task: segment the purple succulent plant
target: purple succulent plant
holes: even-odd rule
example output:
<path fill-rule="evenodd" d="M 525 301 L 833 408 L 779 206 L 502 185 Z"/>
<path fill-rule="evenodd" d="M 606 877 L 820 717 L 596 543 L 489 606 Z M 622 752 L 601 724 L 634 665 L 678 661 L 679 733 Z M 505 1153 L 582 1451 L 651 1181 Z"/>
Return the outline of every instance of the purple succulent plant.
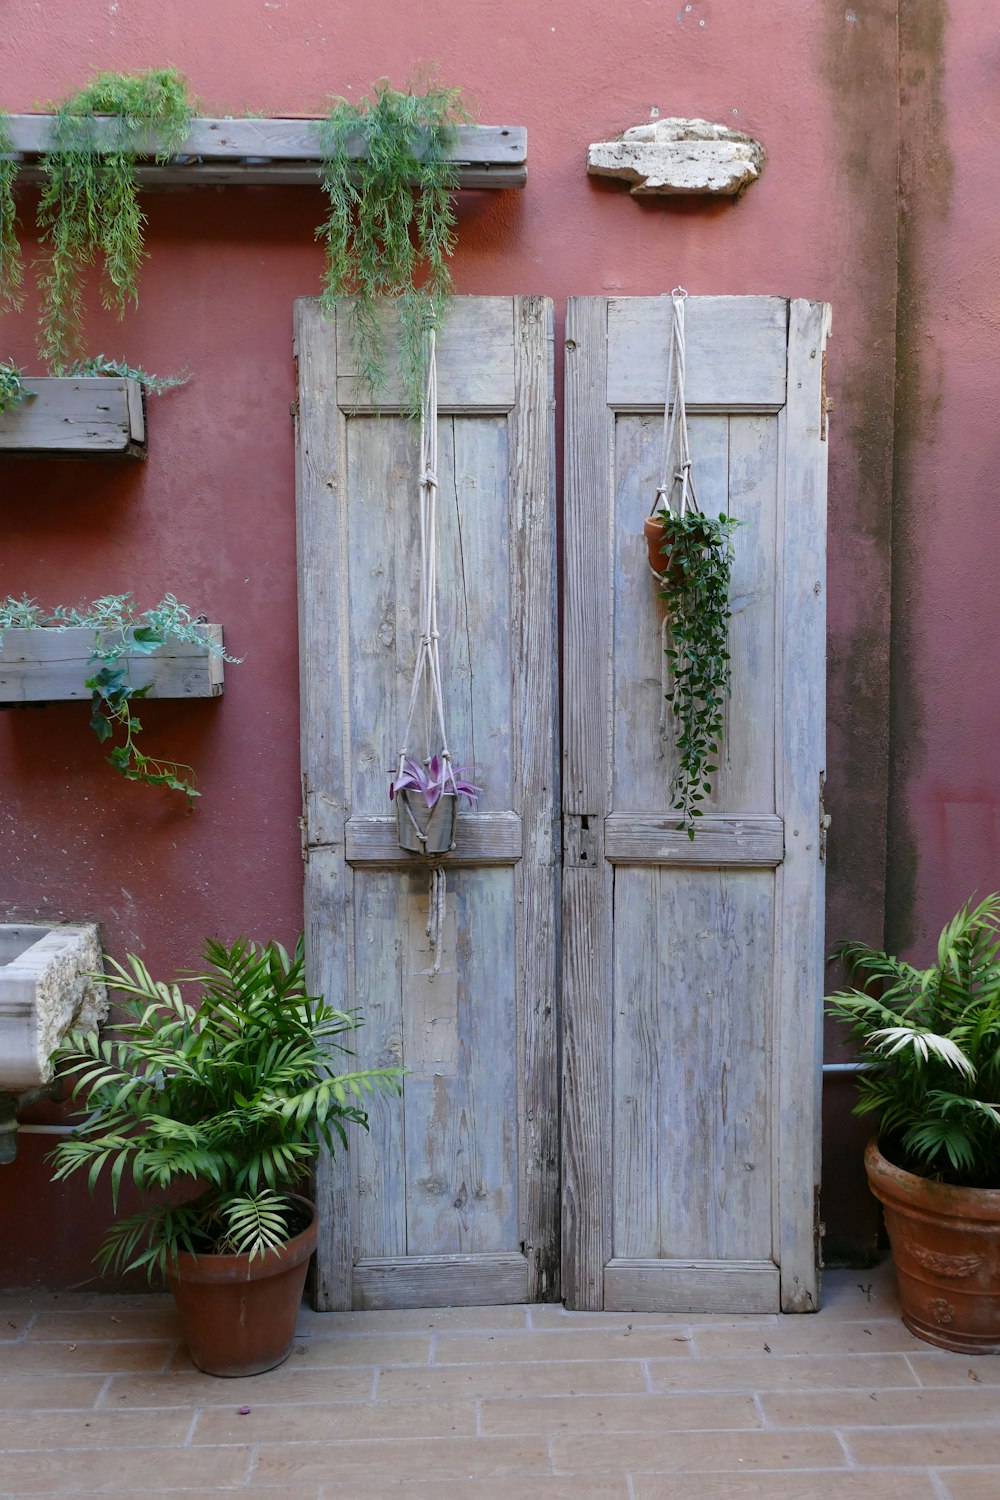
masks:
<path fill-rule="evenodd" d="M 445 793 L 466 797 L 470 805 L 474 805 L 481 789 L 470 780 L 471 772 L 468 767 L 453 767 L 443 756 L 435 754 L 425 764 L 405 756 L 402 769 L 391 781 L 389 790 L 390 800 L 394 799 L 397 792 L 408 790 L 419 792 L 429 808 L 433 808 Z"/>

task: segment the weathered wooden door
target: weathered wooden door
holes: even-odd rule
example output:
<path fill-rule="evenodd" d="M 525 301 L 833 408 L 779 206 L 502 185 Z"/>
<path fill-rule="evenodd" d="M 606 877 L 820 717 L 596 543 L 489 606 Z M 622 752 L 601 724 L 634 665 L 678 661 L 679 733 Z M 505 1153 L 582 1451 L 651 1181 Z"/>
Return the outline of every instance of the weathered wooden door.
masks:
<path fill-rule="evenodd" d="M 716 790 L 693 843 L 668 809 L 673 753 L 668 722 L 661 733 L 661 607 L 641 531 L 659 479 L 671 299 L 582 298 L 570 300 L 566 339 L 563 978 L 563 1291 L 570 1307 L 644 1310 L 808 1310 L 818 1305 L 814 1196 L 818 1180 L 819 998 L 822 992 L 822 771 L 824 763 L 825 465 L 822 371 L 829 310 L 821 304 L 766 298 L 691 298 L 687 304 L 687 388 L 692 454 L 702 508 L 739 517 L 732 595 L 732 694 Z"/>
<path fill-rule="evenodd" d="M 311 983 L 342 1008 L 360 1007 L 359 1063 L 405 1065 L 404 1096 L 373 1103 L 371 1135 L 353 1130 L 349 1154 L 322 1164 L 318 1193 L 322 1219 L 316 1299 L 321 1308 L 494 1303 L 544 1299 L 556 1295 L 558 1270 L 558 1145 L 556 1019 L 556 698 L 551 305 L 539 297 L 458 298 L 439 337 L 439 608 L 446 705 L 453 751 L 484 786 L 478 812 L 461 814 L 458 847 L 446 861 L 448 895 L 441 970 L 433 974 L 426 933 L 428 880 L 422 860 L 400 850 L 387 793 L 404 723 L 418 629 L 417 430 L 399 412 L 401 392 L 391 385 L 376 415 L 358 385 L 345 313 L 325 322 L 313 300 L 297 303 L 298 415 L 297 471 L 306 923 Z"/>

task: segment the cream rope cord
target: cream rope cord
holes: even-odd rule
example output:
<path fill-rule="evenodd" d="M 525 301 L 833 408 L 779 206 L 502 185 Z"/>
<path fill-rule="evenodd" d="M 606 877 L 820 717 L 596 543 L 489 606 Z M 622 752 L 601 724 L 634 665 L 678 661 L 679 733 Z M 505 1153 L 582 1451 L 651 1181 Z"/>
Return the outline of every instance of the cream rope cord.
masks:
<path fill-rule="evenodd" d="M 428 729 L 432 710 L 440 733 L 445 780 L 451 779 L 453 795 L 458 795 L 445 722 L 439 646 L 440 635 L 437 612 L 437 580 L 438 408 L 435 329 L 431 325 L 425 333 L 426 375 L 420 422 L 419 531 L 420 543 L 420 590 L 419 595 L 420 635 L 412 682 L 407 717 L 398 756 L 398 776 L 402 776 L 409 738 L 422 687 L 428 695 Z M 429 916 L 426 930 L 434 957 L 433 973 L 440 972 L 442 938 L 446 907 L 446 876 L 444 868 L 436 862 L 429 871 Z M 404 796 L 403 805 L 421 844 L 426 844 L 426 835 L 420 830 Z"/>
<path fill-rule="evenodd" d="M 678 287 L 671 292 L 672 313 L 664 412 L 661 482 L 656 491 L 649 515 L 653 516 L 661 509 L 676 509 L 678 516 L 700 508 L 696 497 L 690 452 L 685 398 L 686 372 L 685 306 L 688 294 L 685 289 Z M 671 503 L 674 487 L 678 487 L 676 508 Z"/>
<path fill-rule="evenodd" d="M 688 294 L 681 286 L 671 292 L 672 316 L 668 355 L 664 413 L 661 482 L 655 493 L 650 512 L 651 517 L 663 509 L 674 510 L 680 516 L 699 509 L 695 488 L 690 451 L 685 397 L 686 369 L 685 306 Z M 668 734 L 669 722 L 666 696 L 670 688 L 669 659 L 666 654 L 669 631 L 669 616 L 665 616 L 661 628 L 661 696 L 660 728 L 661 736 Z M 650 565 L 655 577 L 661 582 L 665 576 Z M 671 504 L 676 489 L 676 508 Z"/>

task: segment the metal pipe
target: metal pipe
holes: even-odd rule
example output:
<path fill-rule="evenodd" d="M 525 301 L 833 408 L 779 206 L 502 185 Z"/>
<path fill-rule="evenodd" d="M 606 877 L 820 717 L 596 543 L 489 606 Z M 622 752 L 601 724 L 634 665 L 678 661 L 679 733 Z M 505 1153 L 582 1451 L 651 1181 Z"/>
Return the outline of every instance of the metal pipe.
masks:
<path fill-rule="evenodd" d="M 863 1073 L 871 1070 L 873 1066 L 870 1062 L 834 1062 L 823 1064 L 822 1069 L 824 1076 L 830 1074 L 844 1074 Z"/>

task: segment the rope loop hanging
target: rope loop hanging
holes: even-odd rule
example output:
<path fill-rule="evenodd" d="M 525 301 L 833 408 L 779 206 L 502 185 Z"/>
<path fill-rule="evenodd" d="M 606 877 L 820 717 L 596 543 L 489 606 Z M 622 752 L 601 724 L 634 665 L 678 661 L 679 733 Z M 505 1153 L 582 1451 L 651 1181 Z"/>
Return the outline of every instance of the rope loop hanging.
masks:
<path fill-rule="evenodd" d="M 671 294 L 671 317 L 664 413 L 661 481 L 655 492 L 650 511 L 651 518 L 664 509 L 673 511 L 680 516 L 700 509 L 696 495 L 690 450 L 686 406 L 686 363 L 685 304 L 688 294 L 684 288 L 676 287 Z"/>
<path fill-rule="evenodd" d="M 430 739 L 436 728 L 440 738 L 440 758 L 443 765 L 441 796 L 449 792 L 457 798 L 458 790 L 449 744 L 444 709 L 437 600 L 438 458 L 438 400 L 436 354 L 436 332 L 432 318 L 427 319 L 423 332 L 425 376 L 420 418 L 419 517 L 420 575 L 419 584 L 419 637 L 406 720 L 398 754 L 397 778 L 402 778 L 414 720 L 422 695 L 426 709 L 427 766 L 430 760 Z M 440 973 L 447 898 L 446 872 L 438 855 L 428 867 L 428 917 L 426 929 L 432 956 L 431 974 Z M 399 791 L 403 807 L 425 857 L 427 853 L 427 835 L 414 817 L 405 791 Z"/>
<path fill-rule="evenodd" d="M 437 583 L 438 407 L 435 328 L 430 320 L 424 331 L 425 366 L 426 372 L 420 422 L 419 519 L 420 562 L 419 607 L 420 632 L 405 726 L 398 754 L 398 776 L 402 776 L 411 731 L 423 688 L 428 712 L 428 734 L 436 726 L 440 736 L 445 782 L 450 780 L 452 793 L 458 795 L 445 721 L 439 644 L 440 638 L 437 608 Z"/>

